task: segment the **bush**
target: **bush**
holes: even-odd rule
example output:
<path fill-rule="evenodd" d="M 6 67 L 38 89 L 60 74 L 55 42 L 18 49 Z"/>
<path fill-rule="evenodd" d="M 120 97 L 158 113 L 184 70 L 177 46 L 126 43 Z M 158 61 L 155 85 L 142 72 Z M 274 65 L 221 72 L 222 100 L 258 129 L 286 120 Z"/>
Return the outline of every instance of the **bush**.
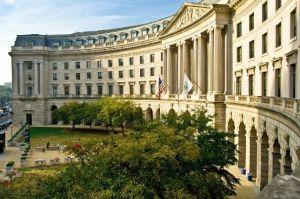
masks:
<path fill-rule="evenodd" d="M 9 161 L 6 165 L 7 167 L 11 167 L 14 166 L 15 161 L 14 163 L 14 161 Z"/>

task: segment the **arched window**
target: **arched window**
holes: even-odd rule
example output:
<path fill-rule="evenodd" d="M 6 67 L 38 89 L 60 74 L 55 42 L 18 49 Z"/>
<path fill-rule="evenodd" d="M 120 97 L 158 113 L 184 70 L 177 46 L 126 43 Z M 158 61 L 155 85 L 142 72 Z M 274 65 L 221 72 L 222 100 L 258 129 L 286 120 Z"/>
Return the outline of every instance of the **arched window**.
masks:
<path fill-rule="evenodd" d="M 160 26 L 156 24 L 152 26 L 152 32 L 155 33 L 159 32 L 159 30 Z"/>
<path fill-rule="evenodd" d="M 113 34 L 109 36 L 110 43 L 111 42 L 115 42 L 117 40 L 117 36 Z"/>
<path fill-rule="evenodd" d="M 83 39 L 77 39 L 76 42 L 77 45 L 79 46 L 83 45 Z"/>
<path fill-rule="evenodd" d="M 90 37 L 88 39 L 88 45 L 93 45 L 95 41 L 95 39 Z"/>
<path fill-rule="evenodd" d="M 99 43 L 102 44 L 106 42 L 106 37 L 100 36 L 99 39 Z"/>
<path fill-rule="evenodd" d="M 122 40 L 126 40 L 128 36 L 128 35 L 129 34 L 124 32 L 120 34 L 120 39 Z"/>
<path fill-rule="evenodd" d="M 138 31 L 134 30 L 132 31 L 131 32 L 131 38 L 136 38 L 138 35 Z"/>
<path fill-rule="evenodd" d="M 149 29 L 147 28 L 143 28 L 142 31 L 142 35 L 144 36 L 148 35 Z"/>

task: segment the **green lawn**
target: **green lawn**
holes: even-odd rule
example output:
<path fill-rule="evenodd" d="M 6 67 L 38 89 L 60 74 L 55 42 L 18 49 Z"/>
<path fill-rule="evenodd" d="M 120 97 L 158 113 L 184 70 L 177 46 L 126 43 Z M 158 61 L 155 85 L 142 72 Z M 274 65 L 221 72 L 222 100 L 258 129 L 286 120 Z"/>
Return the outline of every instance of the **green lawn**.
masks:
<path fill-rule="evenodd" d="M 108 137 L 108 134 L 98 129 L 76 129 L 74 130 L 65 128 L 43 127 L 33 127 L 30 129 L 31 137 L 31 143 L 33 147 L 40 146 L 45 146 L 48 141 L 51 144 L 71 144 L 78 141 L 81 143 L 85 143 L 90 141 L 101 140 Z"/>

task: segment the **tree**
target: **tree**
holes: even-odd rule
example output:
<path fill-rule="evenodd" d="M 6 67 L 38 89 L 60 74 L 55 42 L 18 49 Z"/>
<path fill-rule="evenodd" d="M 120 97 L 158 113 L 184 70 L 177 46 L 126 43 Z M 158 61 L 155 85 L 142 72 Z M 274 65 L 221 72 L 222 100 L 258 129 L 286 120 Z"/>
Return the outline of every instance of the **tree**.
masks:
<path fill-rule="evenodd" d="M 98 113 L 99 113 L 101 109 L 101 105 L 99 101 L 95 102 L 84 103 L 83 108 L 83 115 L 84 113 L 83 117 L 86 124 L 90 125 L 90 128 L 92 128 L 92 123 L 96 121 Z"/>
<path fill-rule="evenodd" d="M 68 102 L 62 106 L 55 112 L 54 117 L 57 121 L 62 121 L 65 123 L 72 123 L 72 128 L 75 129 L 75 125 L 80 124 L 82 121 L 84 117 L 84 111 L 83 113 L 84 107 L 86 105 L 76 102 Z"/>

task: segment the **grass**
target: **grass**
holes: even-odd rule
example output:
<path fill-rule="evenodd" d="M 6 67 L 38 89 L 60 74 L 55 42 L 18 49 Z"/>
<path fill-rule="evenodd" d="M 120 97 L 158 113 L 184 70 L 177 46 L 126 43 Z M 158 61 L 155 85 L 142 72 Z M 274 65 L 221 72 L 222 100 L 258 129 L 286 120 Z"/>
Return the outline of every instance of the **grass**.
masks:
<path fill-rule="evenodd" d="M 75 130 L 64 128 L 42 127 L 32 127 L 30 130 L 31 139 L 31 143 L 33 147 L 41 146 L 45 146 L 48 142 L 55 145 L 60 144 L 71 144 L 75 142 L 86 143 L 90 141 L 99 141 L 104 139 L 108 137 L 107 133 L 98 129 L 75 129 Z"/>

